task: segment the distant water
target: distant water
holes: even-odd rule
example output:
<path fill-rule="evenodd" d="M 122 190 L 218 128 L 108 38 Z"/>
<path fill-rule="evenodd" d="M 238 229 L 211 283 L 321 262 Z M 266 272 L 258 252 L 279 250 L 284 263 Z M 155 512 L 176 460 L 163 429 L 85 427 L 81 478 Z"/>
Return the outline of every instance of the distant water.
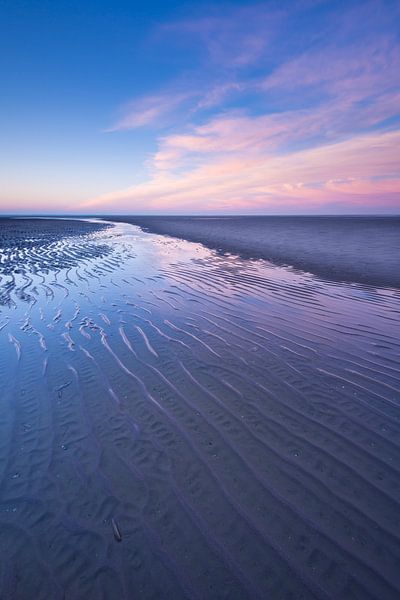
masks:
<path fill-rule="evenodd" d="M 0 600 L 199 599 L 399 599 L 400 589 L 400 365 L 400 291 L 363 284 L 330 281 L 258 260 L 223 255 L 194 243 L 144 232 L 130 224 L 118 223 L 109 227 L 84 221 L 0 221 Z"/>
<path fill-rule="evenodd" d="M 400 217 L 386 216 L 353 216 L 269 217 L 265 216 L 213 217 L 128 217 L 112 217 L 119 220 L 136 224 L 148 231 L 169 235 L 202 243 L 207 246 L 227 252 L 238 253 L 245 257 L 262 258 L 281 264 L 291 265 L 299 269 L 315 273 L 325 278 L 342 281 L 352 281 L 380 286 L 389 286 L 400 287 Z"/>

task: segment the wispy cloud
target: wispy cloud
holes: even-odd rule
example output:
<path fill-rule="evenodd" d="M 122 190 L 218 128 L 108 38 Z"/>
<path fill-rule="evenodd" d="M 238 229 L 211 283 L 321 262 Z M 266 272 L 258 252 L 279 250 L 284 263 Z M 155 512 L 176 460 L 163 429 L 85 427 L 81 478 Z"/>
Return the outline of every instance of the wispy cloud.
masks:
<path fill-rule="evenodd" d="M 204 51 L 200 58 L 200 76 L 194 71 L 177 79 L 163 92 L 136 100 L 126 107 L 111 131 L 141 127 L 151 127 L 157 137 L 157 149 L 145 159 L 149 170 L 149 179 L 137 186 L 89 200 L 83 207 L 112 207 L 133 211 L 247 211 L 280 210 L 286 207 L 318 207 L 332 203 L 394 206 L 400 199 L 399 131 L 400 81 L 400 44 L 383 3 L 349 3 L 349 11 L 336 10 L 321 18 L 312 9 L 320 3 L 293 3 L 292 13 L 283 11 L 269 3 L 231 11 L 227 16 L 219 15 L 164 25 L 159 30 L 160 36 L 176 36 L 178 44 L 200 44 Z M 298 23 L 306 23 L 309 31 L 299 30 Z"/>
<path fill-rule="evenodd" d="M 227 4 L 219 9 L 217 5 L 207 7 L 208 16 L 188 19 L 182 19 L 173 23 L 165 23 L 157 29 L 157 36 L 159 40 L 171 39 L 189 46 L 200 48 L 201 58 L 219 69 L 231 70 L 244 68 L 255 63 L 262 57 L 269 47 L 284 19 L 289 14 L 274 2 L 269 2 L 262 4 L 243 6 L 235 6 Z"/>
<path fill-rule="evenodd" d="M 112 132 L 133 129 L 148 126 L 162 125 L 175 112 L 195 96 L 194 92 L 188 91 L 186 92 L 168 92 L 161 94 L 152 95 L 132 101 L 124 106 L 119 111 L 121 115 L 114 124 L 105 131 Z"/>
<path fill-rule="evenodd" d="M 272 210 L 278 211 L 288 207 L 318 208 L 328 203 L 341 203 L 345 206 L 351 196 L 355 205 L 362 203 L 372 206 L 378 194 L 384 207 L 394 206 L 397 201 L 400 181 L 398 158 L 398 150 L 400 142 L 400 132 L 390 132 L 383 134 L 361 136 L 346 141 L 281 155 L 254 154 L 250 157 L 226 156 L 216 161 L 210 161 L 182 173 L 174 174 L 170 171 L 156 173 L 148 182 L 92 199 L 82 204 L 80 208 L 86 210 L 95 207 L 105 211 L 117 206 L 124 211 L 156 211 L 161 212 L 170 210 L 185 211 L 239 211 L 260 212 Z"/>

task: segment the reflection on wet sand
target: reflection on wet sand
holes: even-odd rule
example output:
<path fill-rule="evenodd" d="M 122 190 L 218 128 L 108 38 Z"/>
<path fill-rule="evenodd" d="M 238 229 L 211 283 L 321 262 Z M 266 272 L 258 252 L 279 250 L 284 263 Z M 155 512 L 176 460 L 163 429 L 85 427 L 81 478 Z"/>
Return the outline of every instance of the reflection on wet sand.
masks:
<path fill-rule="evenodd" d="M 51 243 L 38 241 L 34 230 L 29 245 L 21 242 L 6 254 L 1 266 L 0 363 L 2 398 L 0 413 L 0 598 L 108 599 L 135 598 L 397 598 L 400 590 L 399 455 L 399 298 L 396 290 L 324 282 L 315 277 L 260 262 L 219 255 L 195 244 L 143 233 L 131 225 L 61 224 Z"/>

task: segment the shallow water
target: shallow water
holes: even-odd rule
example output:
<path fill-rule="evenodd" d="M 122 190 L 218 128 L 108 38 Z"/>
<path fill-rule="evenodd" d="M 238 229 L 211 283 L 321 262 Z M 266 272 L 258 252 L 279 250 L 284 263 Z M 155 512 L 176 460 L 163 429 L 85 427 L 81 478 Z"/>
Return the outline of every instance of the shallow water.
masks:
<path fill-rule="evenodd" d="M 355 282 L 382 287 L 400 287 L 400 216 L 216 216 L 126 216 L 110 217 L 114 220 L 131 223 L 153 233 L 168 235 L 203 244 L 219 251 L 236 253 L 245 258 L 263 258 L 276 264 L 293 266 L 300 270 L 313 273 L 326 280 Z"/>
<path fill-rule="evenodd" d="M 400 439 L 399 290 L 329 282 L 268 263 L 223 256 L 196 244 L 144 233 L 132 225 L 118 223 L 113 228 L 58 237 L 9 254 L 1 266 L 0 349 L 0 599 L 22 599 L 245 598 L 386 598 L 398 598 L 400 590 L 399 451 Z"/>

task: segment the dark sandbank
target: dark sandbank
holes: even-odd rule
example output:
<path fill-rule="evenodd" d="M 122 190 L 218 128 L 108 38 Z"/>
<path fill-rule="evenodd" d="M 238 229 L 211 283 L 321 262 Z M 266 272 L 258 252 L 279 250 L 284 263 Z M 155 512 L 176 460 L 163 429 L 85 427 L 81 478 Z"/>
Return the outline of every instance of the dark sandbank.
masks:
<path fill-rule="evenodd" d="M 0 217 L 0 242 L 2 247 L 4 247 L 4 242 L 10 243 L 13 241 L 19 241 L 25 246 L 35 242 L 51 242 L 62 237 L 85 235 L 94 231 L 100 231 L 108 226 L 103 223 L 95 223 L 83 220 L 79 220 L 74 218 L 43 218 L 21 217 L 3 217 Z"/>
<path fill-rule="evenodd" d="M 172 236 L 204 244 L 209 247 L 247 257 L 266 259 L 281 265 L 291 265 L 298 269 L 314 273 L 324 278 L 337 281 L 352 281 L 377 286 L 400 287 L 400 217 L 392 216 L 235 216 L 228 217 L 172 216 L 113 216 L 112 220 L 132 223 L 139 226 L 145 231 Z"/>
<path fill-rule="evenodd" d="M 104 243 L 94 243 L 92 235 L 112 227 L 105 224 L 73 219 L 27 218 L 0 217 L 0 306 L 10 302 L 11 292 L 18 288 L 16 278 L 21 277 L 30 283 L 32 274 L 43 274 L 76 267 L 82 259 L 99 258 L 106 255 L 110 252 L 110 248 Z M 32 295 L 27 292 L 29 285 L 25 284 L 19 287 L 19 300 L 31 301 Z M 9 278 L 5 286 L 4 281 L 5 276 Z"/>

